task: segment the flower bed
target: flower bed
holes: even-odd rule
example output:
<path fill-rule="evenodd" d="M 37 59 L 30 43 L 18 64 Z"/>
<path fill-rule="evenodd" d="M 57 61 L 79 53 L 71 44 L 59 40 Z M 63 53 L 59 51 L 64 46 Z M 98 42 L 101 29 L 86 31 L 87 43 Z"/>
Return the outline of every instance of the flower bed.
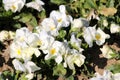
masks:
<path fill-rule="evenodd" d="M 120 56 L 119 52 L 120 50 L 119 46 L 120 36 L 120 12 L 119 10 L 120 6 L 120 2 L 116 0 L 99 0 L 101 1 L 93 0 L 53 0 L 46 1 L 38 0 L 2 0 L 0 3 L 2 5 L 0 8 L 1 13 L 0 14 L 0 59 L 1 57 L 0 63 L 1 65 L 0 70 L 1 74 L 0 79 L 31 80 L 59 80 L 63 79 L 74 80 L 97 80 L 101 79 L 106 80 L 120 80 L 120 68 L 119 70 L 120 64 L 119 63 Z"/>

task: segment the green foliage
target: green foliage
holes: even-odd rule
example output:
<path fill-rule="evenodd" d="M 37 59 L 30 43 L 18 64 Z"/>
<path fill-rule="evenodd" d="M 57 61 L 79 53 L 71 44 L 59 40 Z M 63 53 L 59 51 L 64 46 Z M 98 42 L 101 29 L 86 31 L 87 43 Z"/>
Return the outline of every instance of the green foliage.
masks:
<path fill-rule="evenodd" d="M 120 64 L 114 64 L 109 66 L 106 68 L 114 73 L 120 73 Z"/>
<path fill-rule="evenodd" d="M 60 75 L 64 76 L 66 74 L 66 70 L 62 64 L 59 64 L 53 68 L 54 72 L 53 70 L 53 75 L 55 75 L 60 76 Z"/>
<path fill-rule="evenodd" d="M 67 2 L 67 0 L 50 0 L 50 2 L 58 5 L 62 4 L 66 4 Z"/>

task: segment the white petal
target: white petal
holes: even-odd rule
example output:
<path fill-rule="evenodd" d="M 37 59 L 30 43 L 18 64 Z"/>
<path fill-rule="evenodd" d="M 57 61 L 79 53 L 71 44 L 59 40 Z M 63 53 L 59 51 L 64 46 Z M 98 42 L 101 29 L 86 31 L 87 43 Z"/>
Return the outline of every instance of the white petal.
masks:
<path fill-rule="evenodd" d="M 41 68 L 37 66 L 34 62 L 30 61 L 27 62 L 26 61 L 24 65 L 25 67 L 28 71 L 30 73 L 34 72 L 41 69 Z"/>
<path fill-rule="evenodd" d="M 12 61 L 12 65 L 13 64 L 15 69 L 18 70 L 25 72 L 26 70 L 24 66 L 19 60 L 15 59 Z"/>
<path fill-rule="evenodd" d="M 62 56 L 60 55 L 58 56 L 56 57 L 58 58 L 55 58 L 56 63 L 59 64 L 62 62 Z"/>

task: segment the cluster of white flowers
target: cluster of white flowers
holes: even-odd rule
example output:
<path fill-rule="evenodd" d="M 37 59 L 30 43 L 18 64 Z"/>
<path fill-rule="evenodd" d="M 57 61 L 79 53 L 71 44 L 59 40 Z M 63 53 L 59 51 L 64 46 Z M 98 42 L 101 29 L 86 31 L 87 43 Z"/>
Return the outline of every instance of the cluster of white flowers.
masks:
<path fill-rule="evenodd" d="M 24 72 L 28 72 L 28 75 L 32 74 L 35 71 L 40 69 L 40 67 L 39 67 L 33 62 L 31 60 L 33 54 L 37 57 L 41 55 L 39 54 L 42 54 L 39 50 L 42 50 L 43 54 L 46 54 L 45 55 L 45 60 L 53 59 L 54 57 L 55 62 L 58 64 L 63 64 L 64 67 L 68 67 L 73 70 L 75 70 L 74 64 L 75 64 L 79 67 L 84 64 L 85 56 L 83 55 L 82 54 L 83 49 L 81 47 L 82 40 L 81 40 L 75 36 L 77 35 L 73 33 L 72 32 L 70 41 L 65 40 L 63 42 L 61 41 L 56 40 L 56 38 L 54 37 L 58 36 L 59 32 L 59 30 L 63 27 L 68 27 L 70 24 L 72 20 L 72 18 L 70 15 L 66 15 L 65 10 L 66 12 L 66 10 L 64 5 L 62 5 L 59 7 L 60 11 L 52 11 L 49 18 L 46 18 L 42 21 L 40 26 L 36 27 L 36 32 L 29 31 L 29 29 L 25 27 L 21 28 L 16 30 L 16 34 L 14 39 L 10 47 L 10 57 L 12 58 L 16 58 L 13 60 L 13 64 L 16 70 L 19 70 Z M 76 48 L 71 48 L 69 44 L 69 42 L 72 43 L 70 44 Z M 20 62 L 17 58 L 24 60 L 22 61 L 24 62 Z M 64 11 L 62 11 L 63 9 Z"/>
<path fill-rule="evenodd" d="M 35 32 L 30 31 L 29 29 L 25 27 L 18 29 L 17 29 L 15 37 L 10 47 L 10 57 L 12 58 L 16 58 L 13 60 L 13 64 L 16 70 L 21 70 L 19 71 L 27 72 L 28 74 L 26 77 L 30 79 L 32 79 L 34 72 L 41 69 L 41 68 L 37 66 L 34 62 L 31 61 L 33 53 L 36 57 L 38 57 L 42 54 L 45 54 L 45 60 L 54 59 L 57 64 L 61 64 L 65 67 L 69 67 L 70 69 L 75 70 L 75 68 L 74 64 L 75 64 L 79 67 L 80 67 L 84 64 L 85 58 L 85 56 L 81 52 L 85 50 L 82 48 L 81 49 L 82 39 L 78 38 L 76 32 L 82 30 L 82 36 L 86 43 L 91 47 L 93 46 L 93 42 L 96 42 L 97 45 L 103 45 L 105 42 L 105 40 L 110 38 L 110 35 L 105 33 L 102 29 L 98 28 L 95 27 L 97 26 L 89 26 L 89 20 L 88 20 L 84 18 L 73 19 L 71 15 L 66 14 L 66 8 L 64 5 L 60 5 L 59 7 L 59 11 L 56 11 L 54 10 L 51 12 L 49 17 L 44 19 L 43 20 L 39 26 L 37 27 L 36 28 Z M 25 5 L 28 7 L 33 8 L 39 11 L 43 10 L 42 4 L 43 6 L 44 4 L 42 1 L 38 0 L 33 1 L 28 3 L 26 3 L 26 0 L 3 0 L 5 10 L 10 10 L 13 12 L 20 12 L 21 10 L 24 6 Z M 70 35 L 70 39 L 61 41 L 60 41 L 55 38 L 59 35 L 59 31 L 62 29 L 60 28 L 67 28 L 65 27 L 70 27 L 71 33 L 69 33 Z M 110 29 L 111 33 L 119 32 L 120 31 L 119 26 L 115 25 L 116 24 L 111 24 L 111 28 Z M 110 49 L 106 46 L 102 46 L 104 47 L 100 50 L 104 53 L 104 57 L 110 58 L 111 56 L 110 57 L 107 51 L 106 53 L 106 49 L 111 53 Z M 8 34 L 7 36 L 5 31 L 4 33 L 4 37 L 0 36 L 0 38 L 2 41 L 8 37 Z M 23 60 L 23 62 L 19 61 L 18 58 Z M 103 24 L 106 26 L 109 24 Z M 43 53 L 40 52 L 41 49 Z M 1 35 L 3 33 L 1 32 L 0 32 Z M 29 78 L 29 76 L 32 76 L 32 77 Z M 92 79 L 90 80 L 94 80 L 96 79 Z M 104 23 L 106 22 L 105 20 Z"/>
<path fill-rule="evenodd" d="M 42 10 L 43 10 L 42 4 L 43 6 L 44 4 L 45 3 L 40 0 L 36 0 L 28 3 L 26 3 L 26 0 L 3 0 L 4 7 L 6 11 L 10 10 L 15 13 L 16 12 L 18 11 L 19 13 L 21 10 L 24 6 L 24 5 L 31 8 L 35 9 L 40 12 Z"/>

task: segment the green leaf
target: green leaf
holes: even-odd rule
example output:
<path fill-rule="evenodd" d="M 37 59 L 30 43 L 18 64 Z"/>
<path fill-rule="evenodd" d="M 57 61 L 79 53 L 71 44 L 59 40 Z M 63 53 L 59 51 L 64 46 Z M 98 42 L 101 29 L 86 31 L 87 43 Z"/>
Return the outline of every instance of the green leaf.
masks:
<path fill-rule="evenodd" d="M 59 64 L 53 68 L 53 75 L 57 75 L 58 76 L 62 75 L 62 76 L 66 74 L 66 70 L 62 64 Z"/>
<path fill-rule="evenodd" d="M 114 7 L 115 0 L 108 0 L 108 1 L 107 5 L 106 3 L 107 7 Z"/>
<path fill-rule="evenodd" d="M 37 22 L 36 17 L 35 19 L 34 15 L 28 23 L 33 27 L 36 27 L 38 25 Z"/>
<path fill-rule="evenodd" d="M 66 34 L 66 31 L 64 30 L 60 30 L 59 34 L 60 38 L 64 38 Z"/>
<path fill-rule="evenodd" d="M 42 19 L 46 18 L 46 12 L 47 11 L 43 10 L 39 13 L 38 14 L 38 18 Z"/>
<path fill-rule="evenodd" d="M 21 78 L 20 76 L 18 80 L 29 80 L 24 76 L 26 76 L 25 72 L 24 74 L 21 74 Z"/>
<path fill-rule="evenodd" d="M 97 6 L 94 0 L 86 0 L 85 5 L 84 3 L 84 7 L 89 9 L 92 8 L 97 9 Z"/>
<path fill-rule="evenodd" d="M 64 0 L 50 0 L 50 2 L 58 5 L 68 3 Z"/>
<path fill-rule="evenodd" d="M 114 73 L 120 73 L 120 64 L 114 64 L 107 67 L 107 69 L 108 69 Z"/>
<path fill-rule="evenodd" d="M 32 18 L 32 14 L 28 13 L 24 13 L 20 14 L 21 19 L 20 17 L 19 21 L 24 23 L 29 22 Z"/>

